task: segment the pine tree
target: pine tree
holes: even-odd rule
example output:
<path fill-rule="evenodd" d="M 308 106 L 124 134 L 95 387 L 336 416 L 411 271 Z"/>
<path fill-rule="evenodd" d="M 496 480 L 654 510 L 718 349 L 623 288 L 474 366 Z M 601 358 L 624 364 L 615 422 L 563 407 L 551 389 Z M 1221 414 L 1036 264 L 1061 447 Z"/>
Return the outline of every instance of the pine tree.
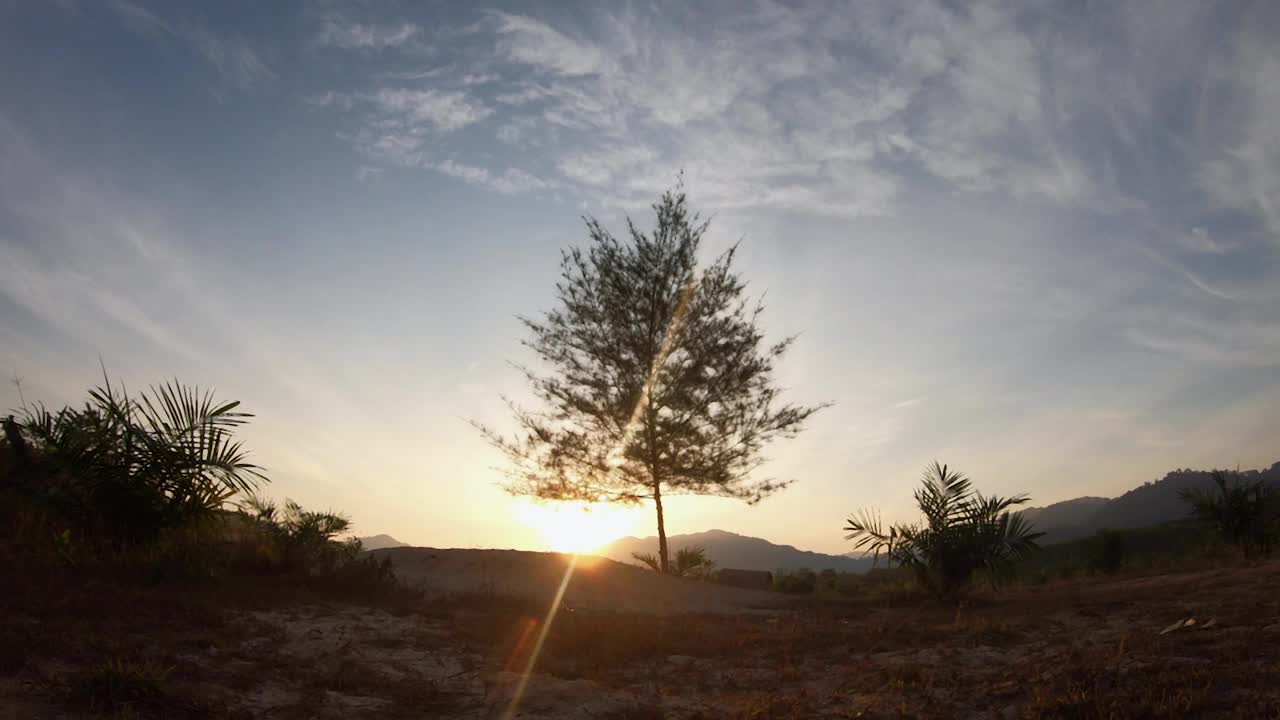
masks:
<path fill-rule="evenodd" d="M 673 494 L 726 496 L 755 503 L 790 483 L 755 476 L 764 446 L 778 437 L 793 437 L 821 406 L 807 407 L 782 402 L 773 378 L 774 364 L 787 352 L 795 337 L 767 345 L 758 324 L 764 306 L 746 297 L 746 284 L 732 269 L 736 246 L 700 270 L 696 257 L 708 224 L 689 209 L 683 189 L 677 187 L 655 203 L 656 227 L 646 234 L 627 219 L 628 241 L 616 239 L 597 220 L 586 218 L 589 246 L 563 251 L 556 307 L 538 319 L 520 318 L 530 335 L 524 344 L 541 360 L 540 370 L 522 368 L 541 407 L 531 411 L 510 402 L 519 431 L 510 439 L 478 425 L 483 434 L 512 461 L 506 490 L 514 494 L 552 500 L 628 503 L 652 501 L 656 510 L 661 571 L 670 572 L 662 499 Z"/>

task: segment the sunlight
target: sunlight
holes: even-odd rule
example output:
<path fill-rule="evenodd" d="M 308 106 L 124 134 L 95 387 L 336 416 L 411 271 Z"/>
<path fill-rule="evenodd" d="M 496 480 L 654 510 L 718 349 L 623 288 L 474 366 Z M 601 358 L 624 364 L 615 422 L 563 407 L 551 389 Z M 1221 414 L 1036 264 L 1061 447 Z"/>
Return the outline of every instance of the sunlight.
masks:
<path fill-rule="evenodd" d="M 513 512 L 518 521 L 535 531 L 546 548 L 556 552 L 586 553 L 594 551 L 611 541 L 631 533 L 642 512 L 640 508 L 593 503 L 568 502 L 556 503 L 540 503 L 524 500 L 516 502 Z"/>

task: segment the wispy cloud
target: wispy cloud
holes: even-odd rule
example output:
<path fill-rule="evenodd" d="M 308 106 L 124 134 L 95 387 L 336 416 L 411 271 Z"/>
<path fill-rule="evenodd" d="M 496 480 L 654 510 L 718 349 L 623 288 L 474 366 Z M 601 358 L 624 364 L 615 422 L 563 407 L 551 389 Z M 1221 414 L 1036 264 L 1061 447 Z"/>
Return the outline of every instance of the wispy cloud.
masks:
<path fill-rule="evenodd" d="M 489 187 L 498 192 L 510 195 L 552 189 L 558 186 L 555 182 L 538 177 L 518 168 L 508 168 L 503 173 L 495 175 L 486 169 L 449 160 L 438 162 L 427 165 L 448 176 L 460 179 L 470 184 Z"/>
<path fill-rule="evenodd" d="M 213 32 L 203 25 L 190 21 L 172 22 L 141 6 L 126 0 L 114 0 L 110 6 L 129 29 L 137 33 L 157 38 L 172 37 L 187 43 L 193 51 L 215 69 L 224 84 L 243 92 L 275 79 L 276 74 L 252 47 L 244 37 L 238 34 L 221 35 Z"/>
<path fill-rule="evenodd" d="M 390 25 L 379 25 L 348 22 L 341 18 L 330 18 L 325 21 L 317 37 L 319 43 L 346 49 L 372 49 L 377 50 L 399 47 L 411 42 L 421 35 L 421 28 L 415 24 L 406 22 Z"/>
<path fill-rule="evenodd" d="M 529 17 L 494 11 L 491 16 L 496 20 L 496 31 L 500 38 L 499 44 L 502 51 L 513 61 L 542 68 L 559 75 L 574 76 L 594 74 L 602 72 L 608 64 L 608 55 L 593 42 L 574 39 L 543 22 Z"/>
<path fill-rule="evenodd" d="M 414 128 L 426 125 L 437 131 L 450 131 L 459 129 L 483 120 L 493 113 L 492 109 L 462 92 L 450 91 L 401 89 L 383 89 L 365 98 L 394 123 L 407 128 Z"/>

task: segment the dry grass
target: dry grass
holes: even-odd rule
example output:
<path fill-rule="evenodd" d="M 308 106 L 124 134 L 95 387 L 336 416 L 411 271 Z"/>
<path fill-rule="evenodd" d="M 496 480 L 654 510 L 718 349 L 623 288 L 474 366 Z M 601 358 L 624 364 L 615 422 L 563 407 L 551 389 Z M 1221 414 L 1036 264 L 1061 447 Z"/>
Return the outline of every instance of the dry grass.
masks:
<path fill-rule="evenodd" d="M 775 614 L 658 616 L 565 609 L 555 619 L 537 663 L 526 710 L 533 717 L 680 718 L 945 717 L 1039 718 L 1212 717 L 1280 717 L 1280 562 L 1125 579 L 1083 579 L 975 596 L 960 608 L 896 596 L 804 603 Z M 425 600 L 412 594 L 366 598 L 261 576 L 223 583 L 142 585 L 50 571 L 20 577 L 0 597 L 0 673 L 23 699 L 125 717 L 495 717 L 507 700 L 513 677 L 525 667 L 546 609 L 532 602 L 478 594 Z M 1160 629 L 1191 616 L 1198 625 L 1162 635 Z"/>

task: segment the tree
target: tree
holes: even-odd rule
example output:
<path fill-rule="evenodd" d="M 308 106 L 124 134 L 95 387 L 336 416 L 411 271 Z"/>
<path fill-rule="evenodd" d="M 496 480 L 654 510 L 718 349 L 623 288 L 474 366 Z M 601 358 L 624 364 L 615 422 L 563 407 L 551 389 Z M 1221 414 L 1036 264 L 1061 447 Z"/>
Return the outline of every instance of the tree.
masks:
<path fill-rule="evenodd" d="M 29 454 L 32 465 L 21 472 L 22 489 L 82 532 L 129 541 L 149 540 L 165 529 L 212 516 L 237 494 L 248 493 L 267 480 L 261 468 L 248 462 L 246 453 L 233 433 L 252 416 L 237 410 L 239 402 L 216 402 L 212 392 L 174 382 L 156 386 L 135 396 L 105 380 L 103 385 L 89 391 L 89 399 L 81 409 L 69 406 L 55 413 L 38 404 L 23 407 L 21 421 L 5 420 L 5 431 L 20 456 Z"/>
<path fill-rule="evenodd" d="M 715 562 L 710 559 L 706 552 L 705 548 L 698 546 L 691 546 L 679 549 L 676 553 L 674 562 L 668 570 L 669 574 L 679 577 L 685 577 L 697 579 L 708 579 L 715 570 Z M 661 566 L 659 558 L 650 553 L 632 553 L 633 560 L 655 571 L 661 571 Z"/>
<path fill-rule="evenodd" d="M 689 494 L 734 497 L 753 504 L 790 483 L 754 477 L 764 446 L 776 438 L 794 436 L 819 408 L 783 403 L 773 379 L 774 363 L 785 354 L 795 337 L 768 345 L 757 325 L 764 306 L 746 298 L 746 284 L 732 269 L 736 245 L 700 271 L 696 255 L 708 225 L 689 209 L 682 187 L 665 193 L 654 207 L 657 227 L 645 234 L 627 218 L 628 241 L 618 240 L 595 219 L 585 218 L 590 245 L 562 252 L 561 277 L 556 287 L 557 307 L 537 319 L 520 317 L 530 336 L 524 343 L 541 361 L 541 369 L 522 368 L 542 409 L 528 410 L 508 401 L 519 429 L 511 439 L 476 425 L 511 461 L 506 489 L 513 494 L 552 500 L 629 503 L 652 500 L 656 511 L 661 571 L 670 571 L 663 511 L 663 496 Z"/>
<path fill-rule="evenodd" d="M 1242 549 L 1246 556 L 1269 553 L 1280 519 L 1280 497 L 1264 480 L 1249 482 L 1237 473 L 1233 480 L 1229 473 L 1215 470 L 1212 474 L 1213 489 L 1191 488 L 1181 490 L 1180 495 L 1191 507 L 1191 515 L 1212 528 L 1222 541 Z"/>
<path fill-rule="evenodd" d="M 1011 513 L 1009 508 L 1029 501 L 1025 495 L 1011 497 L 985 496 L 973 489 L 971 481 L 961 474 L 935 462 L 926 470 L 921 486 L 913 495 L 925 519 L 924 524 L 892 525 L 885 531 L 876 513 L 863 511 L 847 519 L 845 540 L 855 540 L 855 549 L 873 552 L 877 561 L 882 551 L 892 563 L 911 569 L 922 586 L 939 598 L 953 597 L 966 587 L 975 572 L 984 572 L 993 585 L 1015 560 L 1038 548 L 1035 541 L 1044 534 L 1032 532 L 1030 525 L 1019 516 Z"/>

